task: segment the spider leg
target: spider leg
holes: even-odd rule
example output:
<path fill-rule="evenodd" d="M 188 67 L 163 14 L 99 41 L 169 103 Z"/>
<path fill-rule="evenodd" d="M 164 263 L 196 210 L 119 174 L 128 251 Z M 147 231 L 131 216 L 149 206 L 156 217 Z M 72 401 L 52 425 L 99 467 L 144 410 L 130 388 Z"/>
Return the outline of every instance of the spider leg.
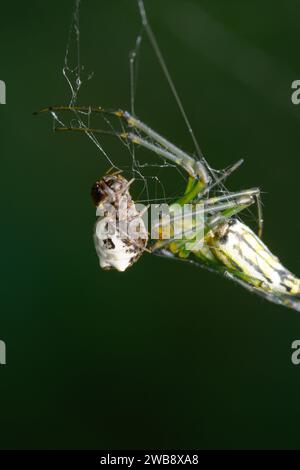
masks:
<path fill-rule="evenodd" d="M 258 194 L 256 194 L 257 211 L 258 219 L 258 234 L 259 238 L 262 238 L 263 234 L 264 221 L 263 214 L 263 210 L 262 206 L 261 195 L 260 190 Z"/>
<path fill-rule="evenodd" d="M 208 199 L 204 202 L 206 206 L 213 205 L 222 201 L 228 201 L 236 198 L 240 196 L 254 196 L 256 200 L 258 217 L 258 234 L 259 238 L 262 238 L 263 230 L 263 223 L 264 221 L 263 216 L 263 212 L 261 198 L 261 192 L 259 188 L 250 188 L 252 189 L 245 190 L 231 194 L 216 197 Z"/>
<path fill-rule="evenodd" d="M 257 289 L 258 290 L 264 287 L 264 282 L 258 279 L 245 275 L 245 274 L 235 270 L 234 274 L 226 270 L 224 272 L 224 277 L 231 280 L 245 288 L 251 292 L 253 292 L 257 293 Z"/>
<path fill-rule="evenodd" d="M 130 128 L 139 130 L 156 143 L 153 144 L 133 132 L 125 133 L 120 133 L 120 137 L 133 143 L 149 149 L 162 157 L 172 161 L 182 167 L 192 176 L 203 181 L 203 186 L 206 186 L 211 179 L 203 163 L 187 154 L 141 121 L 126 111 L 120 110 L 116 111 L 112 110 L 107 110 L 101 107 L 75 106 L 54 106 L 41 109 L 33 114 L 57 111 L 69 111 L 80 112 L 86 114 L 92 113 L 109 114 L 124 119 Z M 93 129 L 86 127 L 71 128 L 63 127 L 56 130 L 69 131 L 77 131 L 108 134 L 114 134 L 111 132 L 98 129 Z"/>
<path fill-rule="evenodd" d="M 217 203 L 225 201 L 227 202 L 232 200 L 236 200 L 241 197 L 253 196 L 257 196 L 260 192 L 259 188 L 252 188 L 244 190 L 231 193 L 220 196 L 210 198 L 205 200 L 204 204 L 206 205 L 204 206 L 214 205 Z"/>
<path fill-rule="evenodd" d="M 242 159 L 241 159 L 235 163 L 230 167 L 226 170 L 224 172 L 219 178 L 215 179 L 215 180 L 212 184 L 208 184 L 205 190 L 199 195 L 199 199 L 204 197 L 209 191 L 221 183 L 236 170 L 243 164 L 244 160 Z"/>
<path fill-rule="evenodd" d="M 176 236 L 163 241 L 159 240 L 152 246 L 152 251 L 160 250 L 160 249 L 169 245 L 174 241 L 179 251 L 182 247 L 188 257 L 190 251 L 185 249 L 186 242 L 192 242 L 193 238 L 197 238 L 200 230 L 203 235 L 201 239 L 196 241 L 199 243 L 205 243 L 205 239 L 213 234 L 214 230 L 221 224 L 224 223 L 233 216 L 237 214 L 252 205 L 255 201 L 253 195 L 249 194 L 248 195 L 246 190 L 246 195 L 238 195 L 235 200 L 229 201 L 222 204 L 205 207 L 203 203 L 199 204 L 199 213 L 197 209 L 193 212 L 193 216 L 209 213 L 217 212 L 217 213 L 207 218 L 204 223 L 204 231 L 203 228 L 203 222 L 202 220 L 199 226 L 195 225 L 189 230 L 184 230 L 184 239 L 179 240 Z M 181 214 L 178 216 L 173 218 L 173 222 L 177 220 L 183 215 Z M 168 219 L 167 224 L 171 223 Z M 195 234 L 195 237 L 191 236 Z"/>
<path fill-rule="evenodd" d="M 195 159 L 186 153 L 138 119 L 126 111 L 120 110 L 109 110 L 101 107 L 81 106 L 59 106 L 50 107 L 44 108 L 33 114 L 56 111 L 71 111 L 80 112 L 85 114 L 96 113 L 113 115 L 125 120 L 128 126 L 132 128 L 140 131 L 156 143 L 152 143 L 133 132 L 117 134 L 121 138 L 129 141 L 134 144 L 139 145 L 180 166 L 189 174 L 190 178 L 194 183 L 190 188 L 190 192 L 185 194 L 179 203 L 183 204 L 193 200 L 197 195 L 200 199 L 215 186 L 219 184 L 225 179 L 243 163 L 241 159 L 231 167 L 219 178 L 212 183 L 205 164 L 205 160 L 201 161 Z M 112 135 L 116 135 L 114 132 L 105 130 L 89 128 L 85 127 L 66 127 L 56 128 L 56 131 L 79 131 L 87 133 L 98 133 Z M 263 231 L 263 213 L 261 199 L 258 192 L 256 196 L 258 215 L 258 235 L 261 239 Z"/>
<path fill-rule="evenodd" d="M 148 126 L 138 119 L 126 111 L 119 111 L 119 115 L 126 120 L 129 127 L 136 129 L 140 131 L 155 142 L 157 147 L 161 147 L 165 149 L 174 155 L 177 159 L 176 163 L 180 165 L 182 163 L 187 167 L 193 169 L 193 173 L 195 173 L 190 176 L 195 176 L 202 180 L 206 184 L 210 182 L 210 178 L 204 164 L 197 160 L 192 157 Z M 135 138 L 139 139 L 139 137 L 134 134 L 132 135 L 128 134 L 131 136 L 128 138 Z M 138 144 L 143 145 L 143 142 Z"/>

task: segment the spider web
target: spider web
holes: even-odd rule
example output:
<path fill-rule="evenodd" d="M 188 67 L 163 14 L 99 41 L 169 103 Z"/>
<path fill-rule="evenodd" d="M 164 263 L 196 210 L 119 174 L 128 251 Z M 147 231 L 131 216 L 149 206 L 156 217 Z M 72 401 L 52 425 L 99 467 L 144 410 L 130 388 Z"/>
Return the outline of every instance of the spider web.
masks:
<path fill-rule="evenodd" d="M 93 73 L 86 70 L 81 57 L 80 0 L 75 0 L 62 71 L 67 82 L 70 94 L 68 104 L 72 109 L 71 114 L 61 113 L 52 109 L 53 125 L 55 130 L 66 131 L 82 131 L 94 145 L 108 166 L 107 170 L 112 167 L 123 172 L 140 184 L 134 201 L 146 203 L 154 202 L 158 203 L 173 201 L 182 194 L 183 189 L 179 185 L 178 192 L 171 194 L 166 188 L 163 173 L 172 171 L 172 179 L 175 175 L 179 176 L 180 182 L 186 182 L 187 176 L 182 168 L 161 158 L 158 164 L 158 157 L 147 151 L 147 157 L 140 158 L 140 149 L 121 137 L 128 131 L 128 125 L 122 117 L 111 111 L 95 113 L 92 105 L 79 109 L 79 93 L 83 85 L 93 78 Z M 130 86 L 129 101 L 130 114 L 136 118 L 136 93 L 138 80 L 139 60 L 143 43 L 147 39 L 150 43 L 159 66 L 160 66 L 194 146 L 193 158 L 201 162 L 210 176 L 211 180 L 206 196 L 208 197 L 223 196 L 224 200 L 229 200 L 234 193 L 228 191 L 224 184 L 225 178 L 232 172 L 230 167 L 223 170 L 214 170 L 208 163 L 202 153 L 163 57 L 146 15 L 143 0 L 137 0 L 140 16 L 140 32 L 137 36 L 133 47 L 129 55 Z M 104 134 L 111 135 L 120 140 L 120 145 L 124 147 L 128 156 L 128 161 L 120 166 L 118 162 L 113 160 L 104 145 Z M 231 276 L 231 280 L 260 295 L 276 303 L 285 305 L 300 310 L 298 299 L 294 300 L 287 296 L 276 297 L 271 293 L 264 292 Z M 195 260 L 188 259 L 182 261 L 215 271 Z M 147 136 L 148 143 L 155 145 L 155 141 Z M 249 208 L 246 212 L 251 215 L 252 220 L 256 220 Z M 137 136 L 143 136 L 135 127 L 134 132 Z M 171 255 L 162 251 L 157 255 L 164 256 Z M 245 219 L 245 211 L 243 211 L 242 219 Z"/>
<path fill-rule="evenodd" d="M 146 204 L 153 202 L 160 203 L 173 201 L 181 195 L 187 178 L 186 173 L 179 166 L 152 154 L 148 151 L 141 150 L 135 145 L 121 138 L 121 135 L 128 131 L 128 127 L 122 118 L 114 116 L 109 113 L 93 113 L 93 105 L 86 106 L 84 110 L 74 109 L 80 105 L 79 96 L 81 88 L 94 76 L 93 72 L 87 71 L 82 61 L 81 52 L 81 35 L 80 14 L 81 0 L 75 0 L 67 42 L 62 73 L 68 85 L 70 96 L 67 104 L 73 108 L 71 115 L 52 110 L 53 126 L 56 131 L 73 130 L 82 130 L 90 140 L 107 163 L 107 169 L 114 168 L 122 171 L 127 178 L 135 178 L 135 189 L 134 200 Z M 137 0 L 137 5 L 140 16 L 140 31 L 129 54 L 130 90 L 128 101 L 131 115 L 136 117 L 136 93 L 138 81 L 139 61 L 144 41 L 148 41 L 152 47 L 156 60 L 162 71 L 194 146 L 194 158 L 202 161 L 211 178 L 213 188 L 207 196 L 231 195 L 222 182 L 217 183 L 228 170 L 216 170 L 211 167 L 204 157 L 197 141 L 186 113 L 146 15 L 143 0 Z M 111 135 L 118 139 L 125 150 L 128 157 L 124 164 L 112 159 L 109 152 L 105 134 Z M 178 190 L 174 193 L 167 189 L 168 181 L 175 178 L 178 183 Z M 247 210 L 253 220 L 257 219 L 251 211 Z M 147 138 L 148 143 L 155 144 L 148 136 Z M 140 136 L 139 131 L 135 128 L 134 133 Z"/>
<path fill-rule="evenodd" d="M 132 144 L 121 139 L 120 134 L 126 133 L 126 126 L 122 119 L 103 113 L 93 114 L 92 105 L 86 106 L 85 110 L 73 109 L 80 106 L 79 96 L 81 88 L 94 77 L 93 73 L 86 70 L 81 57 L 81 35 L 80 16 L 81 0 L 75 0 L 68 37 L 62 72 L 64 77 L 67 82 L 70 95 L 67 105 L 74 110 L 68 115 L 59 111 L 51 110 L 53 121 L 53 127 L 54 131 L 79 130 L 84 132 L 97 149 L 107 163 L 107 171 L 111 168 L 121 171 L 129 178 L 135 177 L 136 200 L 141 203 L 160 202 L 168 202 L 180 195 L 181 188 L 176 194 L 168 195 L 161 177 L 163 171 L 171 169 L 180 175 L 180 179 L 186 181 L 186 177 L 181 169 L 177 166 L 151 155 L 147 151 L 147 160 L 137 157 L 138 149 Z M 130 93 L 129 100 L 131 114 L 135 116 L 135 99 L 138 73 L 139 57 L 143 34 L 141 32 L 137 37 L 133 48 L 129 54 L 130 82 Z M 119 139 L 120 145 L 124 147 L 128 156 L 127 161 L 121 167 L 118 162 L 112 158 L 106 148 L 105 134 L 110 134 Z"/>

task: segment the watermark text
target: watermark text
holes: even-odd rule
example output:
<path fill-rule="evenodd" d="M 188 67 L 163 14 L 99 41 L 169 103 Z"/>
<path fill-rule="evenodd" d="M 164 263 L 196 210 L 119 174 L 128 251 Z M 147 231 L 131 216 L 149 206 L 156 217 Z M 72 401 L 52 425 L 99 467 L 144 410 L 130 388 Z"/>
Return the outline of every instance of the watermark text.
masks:
<path fill-rule="evenodd" d="M 4 81 L 2 80 L 0 80 L 0 104 L 6 104 L 6 85 Z"/>

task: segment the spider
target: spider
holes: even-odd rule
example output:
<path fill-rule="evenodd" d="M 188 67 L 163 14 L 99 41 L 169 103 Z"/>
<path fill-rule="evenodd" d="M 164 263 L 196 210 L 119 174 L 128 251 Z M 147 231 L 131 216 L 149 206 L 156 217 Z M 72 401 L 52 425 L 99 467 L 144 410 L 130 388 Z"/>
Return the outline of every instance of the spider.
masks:
<path fill-rule="evenodd" d="M 141 146 L 184 169 L 188 175 L 188 181 L 184 194 L 173 203 L 183 205 L 188 203 L 195 204 L 202 200 L 205 217 L 205 227 L 202 247 L 196 252 L 187 248 L 191 238 L 159 240 L 149 245 L 148 250 L 157 255 L 171 257 L 193 263 L 219 273 L 269 300 L 295 309 L 300 310 L 300 280 L 290 273 L 270 251 L 262 241 L 263 221 L 259 187 L 213 197 L 208 194 L 242 164 L 242 159 L 229 168 L 219 178 L 212 178 L 210 169 L 204 160 L 196 159 L 179 148 L 127 111 L 109 111 L 100 107 L 68 106 L 58 106 L 41 109 L 40 112 L 72 111 L 82 113 L 90 112 L 111 114 L 123 120 L 129 131 L 118 134 L 120 138 L 135 145 Z M 99 248 L 99 241 L 96 236 L 95 243 L 101 266 L 108 268 L 112 267 L 123 271 L 139 259 L 147 245 L 148 236 L 142 223 L 143 238 L 138 242 L 127 238 L 127 242 L 117 248 L 117 261 L 112 262 L 107 254 L 111 248 L 105 247 L 104 251 Z M 128 189 L 131 183 L 119 175 L 106 176 L 92 187 L 94 197 L 101 185 L 113 182 L 109 190 L 106 186 L 106 200 L 115 201 L 124 191 L 131 198 Z M 236 215 L 257 202 L 259 227 L 257 234 L 245 224 L 237 219 Z M 71 128 L 63 127 L 56 130 L 92 133 L 103 133 L 102 129 L 93 129 L 85 127 Z M 122 240 L 122 234 L 118 233 L 114 241 Z M 129 244 L 132 251 L 129 257 L 126 251 Z M 134 217 L 141 218 L 134 208 Z M 191 229 L 197 232 L 197 226 Z"/>
<path fill-rule="evenodd" d="M 72 101 L 70 105 L 44 108 L 38 112 L 49 112 L 62 124 L 56 117 L 56 112 L 73 112 L 77 118 L 78 126 L 55 128 L 61 132 L 83 132 L 93 139 L 94 134 L 113 134 L 128 144 L 142 147 L 177 166 L 187 173 L 188 179 L 184 193 L 170 206 L 190 204 L 194 206 L 200 203 L 205 216 L 204 225 L 200 226 L 195 218 L 181 240 L 171 236 L 167 239 L 149 240 L 149 236 L 142 219 L 142 214 L 138 212 L 132 199 L 129 190 L 133 180 L 128 181 L 119 173 L 109 173 L 96 182 L 91 192 L 98 210 L 106 208 L 97 221 L 94 236 L 95 245 L 101 267 L 108 269 L 113 268 L 123 272 L 138 260 L 146 250 L 154 254 L 184 261 L 221 274 L 249 290 L 271 301 L 300 311 L 300 280 L 284 267 L 261 240 L 263 231 L 263 216 L 259 188 L 253 188 L 231 193 L 227 191 L 211 196 L 213 191 L 222 186 L 223 181 L 243 163 L 242 159 L 220 174 L 216 174 L 210 167 L 201 153 L 196 140 L 145 13 L 143 0 L 138 0 L 142 22 L 195 145 L 197 156 L 191 156 L 136 117 L 133 104 L 131 113 L 121 110 L 108 110 L 101 107 L 79 106 Z M 133 237 L 116 226 L 112 236 L 106 229 L 120 205 L 122 195 L 127 197 L 128 220 L 139 225 L 139 237 Z M 122 132 L 118 133 L 85 126 L 79 115 L 89 116 L 93 113 L 118 118 L 122 123 Z M 258 230 L 257 234 L 238 218 L 238 214 L 253 205 L 257 203 L 258 217 Z M 191 241 L 198 239 L 201 230 L 202 244 L 196 249 L 191 249 Z M 170 233 L 174 233 L 174 220 L 167 222 Z M 188 235 L 189 230 L 192 234 L 192 239 Z"/>

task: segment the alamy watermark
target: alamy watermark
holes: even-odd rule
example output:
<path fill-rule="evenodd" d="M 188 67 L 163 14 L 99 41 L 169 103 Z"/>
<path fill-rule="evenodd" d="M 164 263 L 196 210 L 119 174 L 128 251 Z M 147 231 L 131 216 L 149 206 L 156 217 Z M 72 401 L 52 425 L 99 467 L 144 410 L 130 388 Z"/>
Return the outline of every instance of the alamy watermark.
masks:
<path fill-rule="evenodd" d="M 294 80 L 291 85 L 291 88 L 295 91 L 293 91 L 291 96 L 291 100 L 294 105 L 299 105 L 300 103 L 300 80 Z"/>
<path fill-rule="evenodd" d="M 6 363 L 6 345 L 4 341 L 2 340 L 0 340 L 0 365 L 5 365 Z"/>
<path fill-rule="evenodd" d="M 291 357 L 291 361 L 293 364 L 294 365 L 299 365 L 300 363 L 300 340 L 294 340 L 291 345 L 291 347 L 293 351 Z"/>
<path fill-rule="evenodd" d="M 4 81 L 2 80 L 0 80 L 0 104 L 6 104 L 6 85 Z"/>
<path fill-rule="evenodd" d="M 150 232 L 152 240 L 164 240 L 169 241 L 184 240 L 186 249 L 190 251 L 199 251 L 203 246 L 205 234 L 205 215 L 213 210 L 205 207 L 204 203 L 188 204 L 181 205 L 179 204 L 151 204 L 147 206 L 140 204 L 132 204 L 131 196 L 125 195 L 119 199 L 117 207 L 109 202 L 105 202 L 97 208 L 96 215 L 106 221 L 105 230 L 102 225 L 98 225 L 96 230 L 98 239 L 105 239 L 109 236 L 117 235 L 121 239 L 137 240 L 146 234 Z"/>

